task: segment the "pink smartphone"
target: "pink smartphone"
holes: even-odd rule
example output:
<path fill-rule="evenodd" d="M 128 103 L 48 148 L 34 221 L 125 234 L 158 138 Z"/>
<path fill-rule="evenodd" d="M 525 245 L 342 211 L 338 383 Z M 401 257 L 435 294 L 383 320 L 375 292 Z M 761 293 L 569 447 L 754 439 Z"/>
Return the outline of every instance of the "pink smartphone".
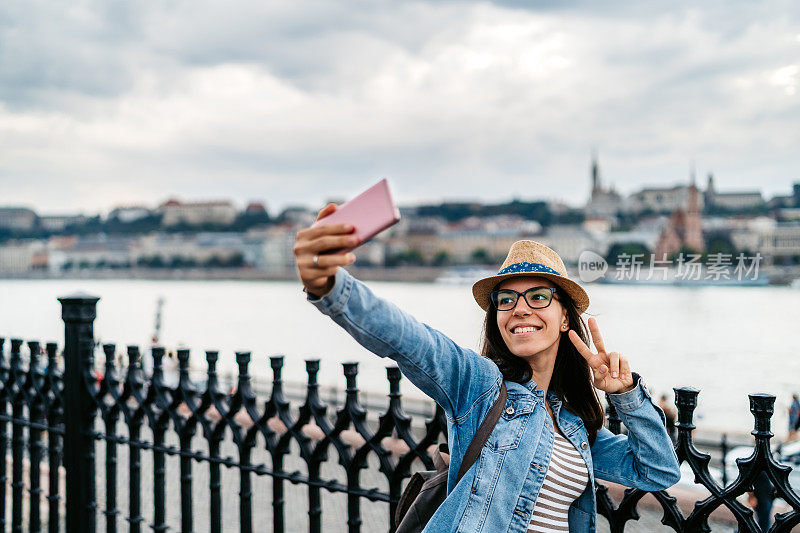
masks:
<path fill-rule="evenodd" d="M 329 253 L 341 253 L 348 252 L 372 238 L 379 233 L 397 223 L 400 219 L 400 213 L 391 196 L 387 180 L 383 179 L 354 198 L 338 207 L 337 211 L 315 222 L 311 227 L 340 223 L 348 223 L 353 225 L 355 229 L 354 233 L 359 239 L 359 245 L 328 252 Z"/>

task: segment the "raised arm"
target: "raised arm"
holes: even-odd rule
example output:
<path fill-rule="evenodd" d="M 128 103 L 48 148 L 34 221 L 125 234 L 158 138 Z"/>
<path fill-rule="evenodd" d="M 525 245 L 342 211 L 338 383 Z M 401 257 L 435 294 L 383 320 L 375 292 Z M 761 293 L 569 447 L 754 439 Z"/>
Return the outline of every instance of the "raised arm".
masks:
<path fill-rule="evenodd" d="M 597 352 L 593 352 L 573 330 L 569 332 L 570 339 L 587 361 L 593 373 L 595 389 L 606 392 L 628 430 L 628 435 L 615 435 L 605 428 L 600 429 L 592 446 L 592 458 L 596 477 L 628 486 L 650 491 L 667 489 L 680 479 L 679 463 L 666 427 L 666 419 L 662 410 L 655 405 L 639 377 L 631 371 L 627 358 L 619 353 L 606 351 L 597 321 L 591 317 L 587 323 Z"/>
<path fill-rule="evenodd" d="M 380 357 L 388 357 L 396 361 L 401 370 L 417 387 L 436 401 L 454 421 L 458 422 L 483 394 L 487 394 L 500 378 L 500 373 L 495 364 L 471 350 L 464 349 L 439 331 L 420 322 L 391 303 L 378 297 L 364 284 L 339 267 L 354 262 L 352 254 L 325 254 L 326 251 L 353 245 L 351 229 L 339 224 L 303 230 L 297 234 L 297 243 L 294 248 L 299 274 L 311 302 L 343 328 L 360 344 Z M 318 219 L 335 211 L 335 204 L 330 204 L 320 212 Z"/>
<path fill-rule="evenodd" d="M 667 433 L 665 416 L 662 411 L 653 401 L 640 379 L 633 390 L 619 394 L 608 394 L 622 421 L 628 429 L 628 435 L 615 435 L 605 428 L 601 428 L 592 447 L 592 455 L 595 475 L 597 478 L 648 491 L 664 490 L 675 484 L 680 478 L 679 464 L 672 442 Z"/>

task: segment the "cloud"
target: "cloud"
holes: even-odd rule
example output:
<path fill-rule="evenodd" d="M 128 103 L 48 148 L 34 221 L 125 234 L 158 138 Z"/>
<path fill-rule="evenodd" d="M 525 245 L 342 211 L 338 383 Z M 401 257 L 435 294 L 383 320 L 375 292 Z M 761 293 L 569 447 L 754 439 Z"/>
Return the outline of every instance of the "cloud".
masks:
<path fill-rule="evenodd" d="M 605 177 L 628 192 L 644 184 L 686 180 L 691 159 L 717 175 L 719 188 L 764 186 L 769 192 L 783 192 L 797 176 L 799 26 L 798 8 L 744 4 L 677 7 L 664 12 L 618 4 L 571 3 L 523 9 L 503 3 L 443 2 L 150 2 L 126 5 L 86 1 L 75 4 L 14 3 L 0 7 L 0 183 L 6 202 L 26 203 L 44 208 L 109 209 L 115 204 L 136 201 L 153 204 L 167 196 L 263 198 L 272 206 L 301 203 L 317 204 L 331 196 L 347 196 L 380 176 L 389 176 L 402 200 L 550 198 L 582 203 L 588 190 L 588 158 L 591 147 L 599 147 Z"/>

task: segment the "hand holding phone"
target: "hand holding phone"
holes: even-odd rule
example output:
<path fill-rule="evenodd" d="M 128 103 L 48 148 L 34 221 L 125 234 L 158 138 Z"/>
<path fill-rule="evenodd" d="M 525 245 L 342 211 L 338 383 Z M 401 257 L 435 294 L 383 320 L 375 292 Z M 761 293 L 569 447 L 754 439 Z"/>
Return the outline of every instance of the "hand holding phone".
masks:
<path fill-rule="evenodd" d="M 366 242 L 382 231 L 389 228 L 400 220 L 400 213 L 392 198 L 386 179 L 383 179 L 351 200 L 340 206 L 332 213 L 318 220 L 313 224 L 312 228 L 330 224 L 347 223 L 355 227 L 355 235 L 358 239 L 358 244 L 335 250 L 331 253 L 341 253 L 351 251 L 357 246 Z"/>
<path fill-rule="evenodd" d="M 400 214 L 391 197 L 386 180 L 383 180 L 349 202 L 338 207 L 334 204 L 329 204 L 318 213 L 317 221 L 310 227 L 298 232 L 294 249 L 299 276 L 307 291 L 314 296 L 325 296 L 333 287 L 338 266 L 346 266 L 355 262 L 355 256 L 350 251 L 399 220 Z"/>

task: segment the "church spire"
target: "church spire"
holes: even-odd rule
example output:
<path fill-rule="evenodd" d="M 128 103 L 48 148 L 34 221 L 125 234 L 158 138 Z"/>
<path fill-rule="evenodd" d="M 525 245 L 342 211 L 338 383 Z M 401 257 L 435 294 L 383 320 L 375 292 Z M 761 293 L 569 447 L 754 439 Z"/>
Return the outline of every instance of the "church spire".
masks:
<path fill-rule="evenodd" d="M 600 189 L 599 174 L 598 154 L 596 149 L 593 149 L 592 154 L 591 174 L 592 184 L 592 190 L 593 196 Z"/>

